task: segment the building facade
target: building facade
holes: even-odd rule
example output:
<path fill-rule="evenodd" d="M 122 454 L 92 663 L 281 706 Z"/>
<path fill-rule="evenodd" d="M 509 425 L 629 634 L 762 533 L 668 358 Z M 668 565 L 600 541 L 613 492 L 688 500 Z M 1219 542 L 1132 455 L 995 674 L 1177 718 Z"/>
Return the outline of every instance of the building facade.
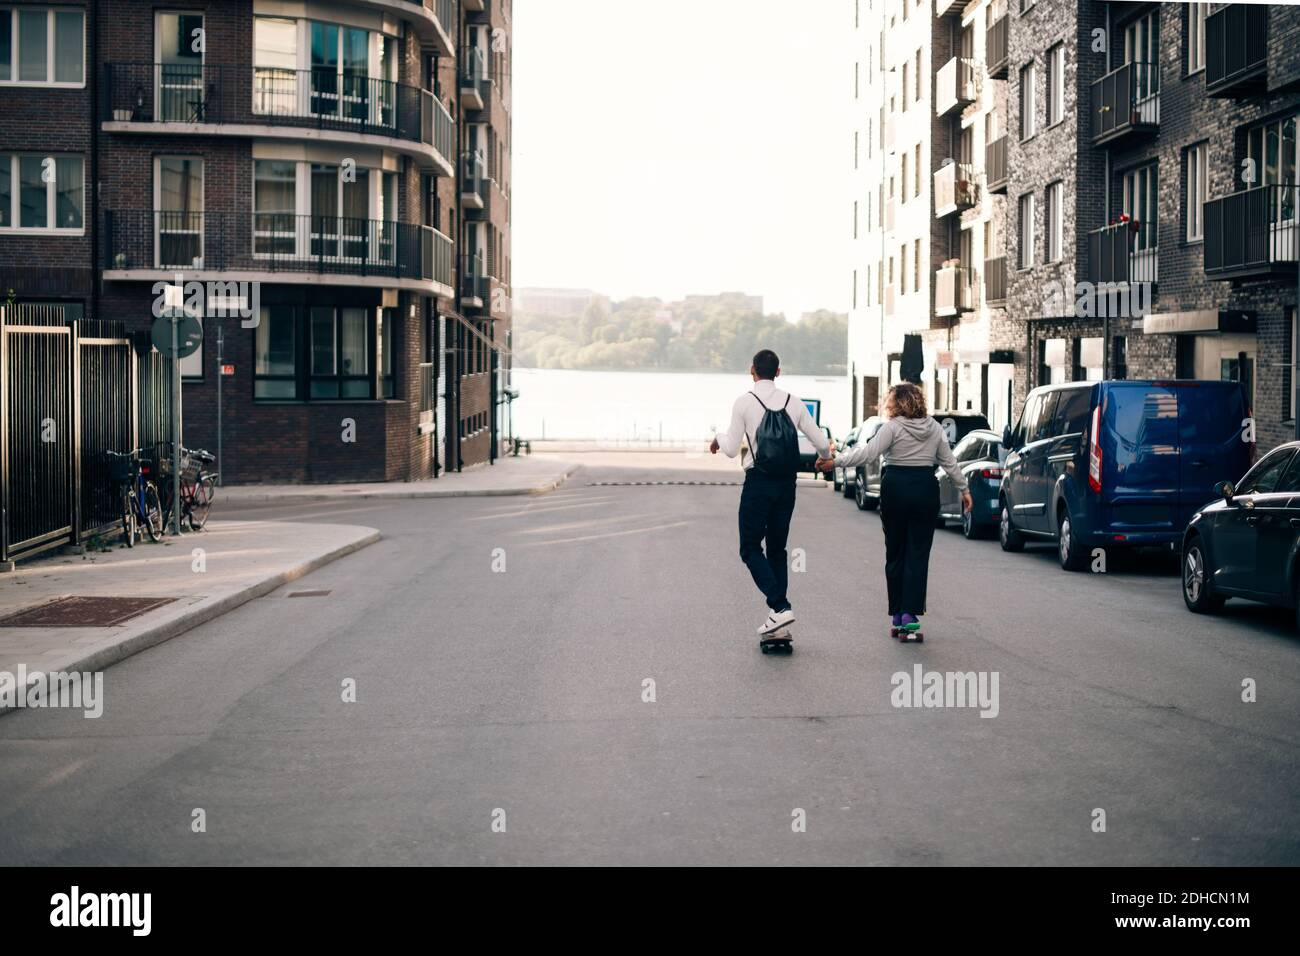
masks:
<path fill-rule="evenodd" d="M 1251 400 L 1260 447 L 1270 447 L 1295 435 L 1295 311 L 1300 259 L 1297 255 L 1297 116 L 1300 112 L 1300 8 L 1280 5 L 1141 3 L 1094 0 L 1017 0 L 963 4 L 938 1 L 929 15 L 935 24 L 955 20 L 962 31 L 952 48 L 975 61 L 953 95 L 953 66 L 944 63 L 934 75 L 937 110 L 949 103 L 954 128 L 932 134 L 932 157 L 952 144 L 955 170 L 934 159 L 935 215 L 961 224 L 935 273 L 934 322 L 953 309 L 946 269 L 955 268 L 958 323 L 919 331 L 926 345 L 924 382 L 935 407 L 982 410 L 997 428 L 1016 415 L 1029 388 L 1053 382 L 1110 378 L 1232 379 L 1242 381 Z M 855 364 L 879 369 L 883 384 L 899 380 L 887 347 L 853 356 Z M 885 341 L 920 322 L 914 311 L 899 321 L 886 298 L 879 311 Z M 895 27 L 907 0 L 892 0 L 878 16 Z M 872 320 L 851 316 L 851 341 L 861 341 Z M 870 251 L 855 248 L 854 262 L 870 261 Z M 962 85 L 971 73 L 978 79 L 973 90 Z M 860 0 L 859 11 L 882 0 Z"/>
<path fill-rule="evenodd" d="M 400 0 L 196 2 L 169 7 L 124 0 L 0 7 L 0 290 L 15 301 L 61 303 L 69 316 L 122 321 L 145 338 L 162 303 L 194 315 L 202 324 L 201 347 L 183 362 L 184 443 L 222 450 L 222 476 L 230 482 L 403 480 L 493 460 L 503 442 L 501 403 L 509 387 L 510 177 L 510 6 L 506 0 Z"/>

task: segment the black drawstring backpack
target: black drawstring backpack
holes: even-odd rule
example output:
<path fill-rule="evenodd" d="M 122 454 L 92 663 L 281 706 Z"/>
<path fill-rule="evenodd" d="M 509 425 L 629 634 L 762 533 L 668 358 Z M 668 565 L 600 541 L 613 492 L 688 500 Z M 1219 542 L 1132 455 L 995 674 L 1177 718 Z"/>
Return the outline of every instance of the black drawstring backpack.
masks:
<path fill-rule="evenodd" d="M 751 449 L 754 460 L 753 467 L 766 476 L 777 478 L 791 478 L 797 475 L 800 459 L 797 434 L 793 423 L 786 411 L 791 396 L 787 396 L 786 405 L 779 409 L 768 408 L 756 394 L 751 392 L 766 412 L 755 433 Z"/>

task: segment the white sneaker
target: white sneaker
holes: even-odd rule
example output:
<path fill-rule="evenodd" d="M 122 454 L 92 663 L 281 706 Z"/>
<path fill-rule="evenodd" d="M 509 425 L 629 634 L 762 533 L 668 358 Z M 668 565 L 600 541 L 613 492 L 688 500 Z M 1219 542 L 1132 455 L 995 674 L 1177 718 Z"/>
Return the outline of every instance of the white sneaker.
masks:
<path fill-rule="evenodd" d="M 770 612 L 764 624 L 758 628 L 758 634 L 763 635 L 770 634 L 793 623 L 795 619 L 792 609 L 788 609 L 781 612 Z"/>

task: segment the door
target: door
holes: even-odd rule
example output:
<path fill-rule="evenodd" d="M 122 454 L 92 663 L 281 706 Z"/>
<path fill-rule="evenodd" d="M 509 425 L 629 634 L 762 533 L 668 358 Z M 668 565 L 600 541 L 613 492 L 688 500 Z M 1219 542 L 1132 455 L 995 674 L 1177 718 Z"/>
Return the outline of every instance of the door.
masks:
<path fill-rule="evenodd" d="M 1287 571 L 1300 539 L 1300 454 L 1293 454 L 1285 472 L 1274 487 L 1273 491 L 1256 495 L 1256 564 L 1256 582 L 1261 591 L 1277 601 L 1290 597 L 1286 592 L 1288 586 Z"/>
<path fill-rule="evenodd" d="M 204 18 L 201 12 L 155 12 L 155 122 L 203 123 L 206 110 L 203 73 L 204 51 Z"/>
<path fill-rule="evenodd" d="M 1042 403 L 1043 393 L 1031 393 L 1022 412 L 1019 423 L 1013 428 L 1006 466 L 1005 488 L 1007 503 L 1012 521 L 1019 529 L 1027 527 L 1028 512 L 1033 506 L 1025 452 L 1036 423 Z"/>
<path fill-rule="evenodd" d="M 1078 495 L 1086 489 L 1086 471 L 1081 472 L 1080 466 L 1084 447 L 1083 434 L 1088 425 L 1093 405 L 1093 386 L 1080 386 L 1059 391 L 1051 431 L 1045 456 L 1044 479 L 1044 493 L 1048 506 L 1045 513 L 1047 530 L 1058 531 L 1055 503 L 1058 485 L 1062 478 L 1073 479 L 1064 486 L 1076 491 L 1076 498 L 1070 501 L 1072 523 L 1076 529 L 1083 530 L 1089 516 L 1080 512 Z"/>
<path fill-rule="evenodd" d="M 1269 549 L 1261 543 L 1261 537 L 1283 533 L 1279 522 L 1287 516 L 1290 495 L 1278 495 L 1276 491 L 1294 454 L 1294 449 L 1284 447 L 1265 457 L 1244 477 L 1230 505 L 1216 513 L 1213 537 L 1214 582 L 1216 587 L 1251 596 L 1270 597 L 1280 592 L 1279 569 L 1262 568 L 1258 563 L 1261 551 L 1266 553 Z"/>
<path fill-rule="evenodd" d="M 155 268 L 203 268 L 204 211 L 203 198 L 203 160 L 190 157 L 159 157 L 155 164 L 155 207 L 157 211 L 155 226 Z"/>
<path fill-rule="evenodd" d="M 1184 525 L 1199 508 L 1217 497 L 1215 486 L 1223 480 L 1233 481 L 1249 468 L 1249 450 L 1241 435 L 1247 408 L 1240 388 L 1188 382 L 1177 385 L 1181 481 L 1179 495 L 1180 508 L 1177 520 Z"/>
<path fill-rule="evenodd" d="M 1054 446 L 1055 431 L 1054 424 L 1059 392 L 1054 391 L 1044 393 L 1036 415 L 1027 431 L 1026 445 L 1021 451 L 1021 486 L 1024 490 L 1023 505 L 1017 515 L 1017 524 L 1027 530 L 1043 533 L 1055 532 L 1054 517 L 1051 512 L 1051 498 L 1053 490 L 1053 468 L 1055 463 L 1051 459 Z"/>

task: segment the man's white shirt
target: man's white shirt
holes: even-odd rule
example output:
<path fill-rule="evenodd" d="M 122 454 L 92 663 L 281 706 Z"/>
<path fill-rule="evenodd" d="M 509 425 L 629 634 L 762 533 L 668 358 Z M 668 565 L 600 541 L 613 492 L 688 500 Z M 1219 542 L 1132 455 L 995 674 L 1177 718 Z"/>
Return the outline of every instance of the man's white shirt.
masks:
<path fill-rule="evenodd" d="M 734 457 L 739 453 L 742 440 L 748 438 L 751 444 L 751 454 L 744 459 L 744 468 L 749 469 L 753 464 L 755 435 L 767 409 L 780 410 L 783 406 L 796 428 L 806 436 L 823 459 L 830 456 L 829 442 L 825 434 L 815 423 L 803 402 L 776 387 L 773 381 L 762 379 L 755 382 L 752 390 L 739 397 L 733 405 L 729 427 L 715 435 L 720 450 L 729 457 Z"/>

